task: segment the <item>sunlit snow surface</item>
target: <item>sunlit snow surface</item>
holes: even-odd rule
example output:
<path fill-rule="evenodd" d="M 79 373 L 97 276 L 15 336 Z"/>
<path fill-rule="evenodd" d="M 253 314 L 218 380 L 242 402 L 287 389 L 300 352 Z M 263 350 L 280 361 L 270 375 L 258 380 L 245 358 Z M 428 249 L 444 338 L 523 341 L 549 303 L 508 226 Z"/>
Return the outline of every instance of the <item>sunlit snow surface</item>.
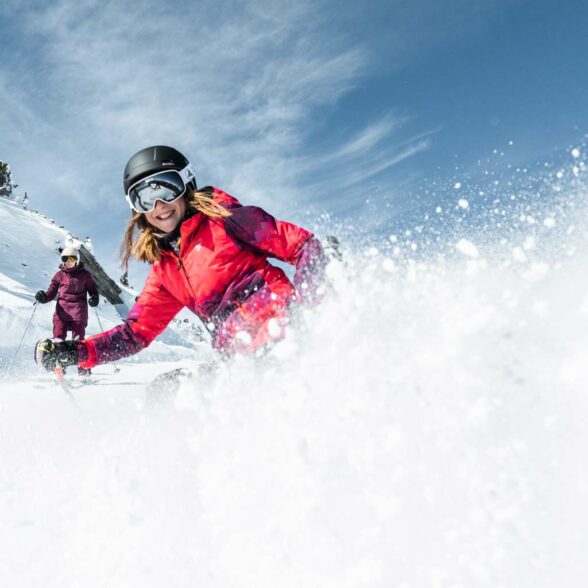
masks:
<path fill-rule="evenodd" d="M 242 359 L 221 367 L 215 376 L 198 376 L 167 406 L 148 410 L 144 403 L 144 383 L 177 363 L 123 362 L 118 375 L 108 365 L 95 368 L 97 383 L 74 391 L 77 409 L 57 385 L 41 385 L 38 371 L 1 385 L 0 440 L 0 577 L 4 586 L 408 587 L 536 587 L 585 585 L 584 562 L 588 553 L 588 427 L 588 265 L 585 171 L 570 172 L 570 181 L 546 199 L 505 190 L 500 203 L 478 204 L 463 181 L 458 196 L 470 205 L 443 202 L 444 222 L 433 204 L 428 217 L 387 239 L 344 239 L 345 264 L 333 263 L 329 269 L 334 289 L 320 308 L 305 315 L 287 339 L 262 360 Z M 203 348 L 195 361 L 207 361 L 212 355 Z M 570 166 L 580 166 L 581 156 L 572 154 Z"/>

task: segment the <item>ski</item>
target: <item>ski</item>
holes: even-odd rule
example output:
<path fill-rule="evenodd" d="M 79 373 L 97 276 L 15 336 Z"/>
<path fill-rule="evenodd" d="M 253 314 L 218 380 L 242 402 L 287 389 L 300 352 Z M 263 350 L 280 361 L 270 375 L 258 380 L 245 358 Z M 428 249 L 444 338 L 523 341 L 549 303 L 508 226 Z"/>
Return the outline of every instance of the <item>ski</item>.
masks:
<path fill-rule="evenodd" d="M 63 369 L 61 366 L 57 366 L 59 367 L 55 367 L 54 372 L 56 376 L 57 380 L 61 385 L 65 385 L 65 377 Z"/>
<path fill-rule="evenodd" d="M 66 380 L 63 368 L 61 366 L 57 366 L 54 370 L 57 380 L 66 395 L 78 411 L 80 410 L 71 390 L 71 383 Z"/>

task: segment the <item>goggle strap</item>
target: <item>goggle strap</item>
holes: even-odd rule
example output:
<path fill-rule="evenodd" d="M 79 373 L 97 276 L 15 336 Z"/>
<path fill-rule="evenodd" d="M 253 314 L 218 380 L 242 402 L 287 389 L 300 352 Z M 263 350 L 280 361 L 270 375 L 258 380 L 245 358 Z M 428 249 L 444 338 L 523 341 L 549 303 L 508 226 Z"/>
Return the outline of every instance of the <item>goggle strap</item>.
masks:
<path fill-rule="evenodd" d="M 178 172 L 186 184 L 187 184 L 196 177 L 195 176 L 191 163 L 190 165 L 190 162 L 187 166 Z"/>

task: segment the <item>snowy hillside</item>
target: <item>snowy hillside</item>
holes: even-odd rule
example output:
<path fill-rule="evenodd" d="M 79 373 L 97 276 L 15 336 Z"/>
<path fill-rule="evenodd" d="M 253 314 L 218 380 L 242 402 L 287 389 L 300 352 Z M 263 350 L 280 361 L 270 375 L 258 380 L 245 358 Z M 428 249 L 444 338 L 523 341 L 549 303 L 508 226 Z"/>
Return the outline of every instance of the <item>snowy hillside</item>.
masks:
<path fill-rule="evenodd" d="M 385 235 L 343 236 L 345 262 L 331 265 L 332 295 L 262 361 L 239 359 L 220 367 L 216 374 L 201 374 L 183 387 L 173 404 L 151 411 L 143 403 L 145 383 L 157 373 L 179 364 L 170 351 L 157 357 L 140 354 L 113 376 L 111 365 L 96 367 L 97 383 L 75 391 L 77 409 L 58 386 L 42 382 L 37 372 L 25 366 L 35 336 L 49 328 L 50 312 L 37 316 L 19 367 L 21 380 L 0 384 L 0 521 L 0 577 L 5 586 L 101 586 L 395 588 L 488 587 L 544 588 L 584 586 L 588 541 L 588 396 L 588 213 L 585 165 L 575 156 L 525 182 L 492 180 L 490 190 L 459 181 L 439 196 L 439 206 L 395 223 Z M 59 234 L 52 226 L 25 224 L 35 236 L 35 253 L 21 254 L 24 233 L 9 238 L 5 223 L 21 226 L 22 212 L 2 209 L 3 247 L 11 252 L 2 256 L 2 319 L 11 336 L 2 344 L 6 358 L 31 311 L 31 293 L 45 282 Z M 196 365 L 206 352 L 180 360 Z"/>
<path fill-rule="evenodd" d="M 2 197 L 0 201 L 0 330 L 9 336 L 0 337 L 0 374 L 5 375 L 22 335 L 26 334 L 21 349 L 16 357 L 9 377 L 31 370 L 32 352 L 35 341 L 46 336 L 52 336 L 52 317 L 55 303 L 33 307 L 35 291 L 47 288 L 60 263 L 59 247 L 63 247 L 69 235 L 67 230 L 56 225 L 54 221 L 38 213 L 25 210 L 14 201 Z M 96 311 L 91 309 L 87 334 L 101 332 L 98 315 L 105 329 L 121 322 L 121 318 L 109 303 L 103 297 Z M 172 328 L 149 353 L 161 353 L 161 341 L 190 348 L 192 344 L 177 328 L 175 333 Z M 136 293 L 129 291 L 122 293 L 130 307 Z M 32 322 L 25 332 L 26 326 L 35 309 Z M 170 350 L 163 350 L 166 355 Z"/>

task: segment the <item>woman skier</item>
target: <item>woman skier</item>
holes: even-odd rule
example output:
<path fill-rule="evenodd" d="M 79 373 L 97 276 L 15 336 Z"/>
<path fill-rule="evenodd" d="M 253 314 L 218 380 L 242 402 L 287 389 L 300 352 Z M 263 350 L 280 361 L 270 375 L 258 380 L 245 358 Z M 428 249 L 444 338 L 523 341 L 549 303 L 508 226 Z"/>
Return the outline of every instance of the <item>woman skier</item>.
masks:
<path fill-rule="evenodd" d="M 34 295 L 37 302 L 44 304 L 57 298 L 53 320 L 53 337 L 59 340 L 65 340 L 68 331 L 72 332 L 73 341 L 67 343 L 73 346 L 78 345 L 75 341 L 83 339 L 88 321 L 88 304 L 93 307 L 97 306 L 99 302 L 99 297 L 96 285 L 91 275 L 79 261 L 79 252 L 72 247 L 65 247 L 61 253 L 61 263 L 59 271 L 53 276 L 47 291 L 40 290 Z M 87 375 L 91 371 L 80 365 L 78 371 L 79 375 Z"/>
<path fill-rule="evenodd" d="M 37 347 L 36 359 L 47 369 L 74 364 L 86 369 L 136 353 L 148 346 L 166 327 L 176 314 L 185 306 L 198 315 L 210 333 L 213 347 L 225 356 L 253 353 L 284 336 L 292 303 L 315 303 L 320 299 L 324 280 L 325 257 L 320 242 L 308 231 L 293 224 L 277 220 L 259 207 L 242 205 L 233 197 L 215 187 L 197 188 L 192 166 L 183 154 L 171 147 L 154 145 L 137 152 L 127 163 L 124 173 L 124 188 L 127 201 L 132 210 L 122 246 L 123 267 L 127 267 L 130 256 L 152 265 L 143 289 L 124 323 L 110 330 L 81 341 L 40 341 Z M 297 267 L 292 283 L 283 270 L 269 263 L 270 256 Z"/>

